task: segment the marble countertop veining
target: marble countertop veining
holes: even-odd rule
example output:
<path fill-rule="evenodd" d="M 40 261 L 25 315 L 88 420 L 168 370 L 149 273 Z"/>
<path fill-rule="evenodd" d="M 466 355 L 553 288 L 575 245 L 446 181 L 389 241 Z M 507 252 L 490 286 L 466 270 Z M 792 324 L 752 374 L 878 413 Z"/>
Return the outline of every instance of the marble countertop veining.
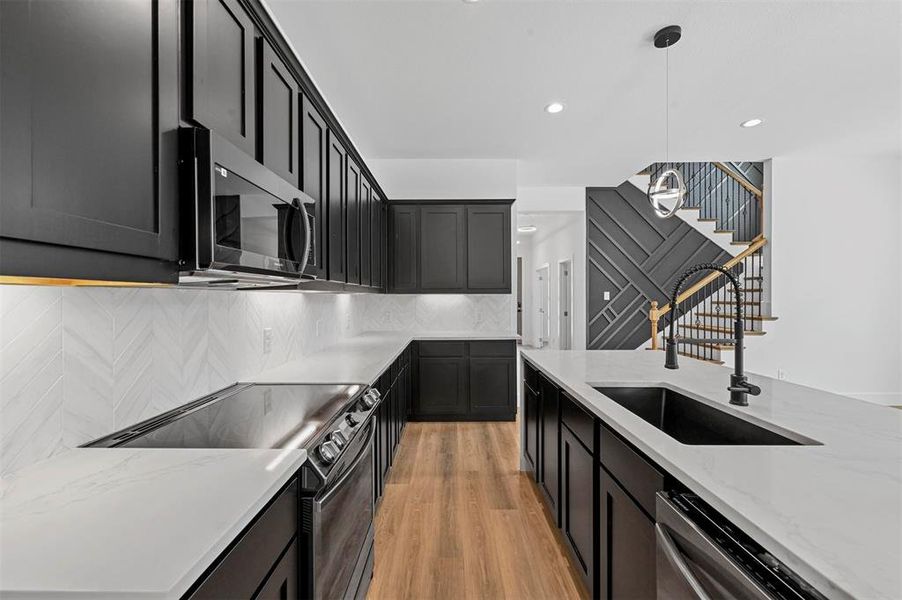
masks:
<path fill-rule="evenodd" d="M 6 598 L 108 598 L 179 599 L 307 459 L 305 450 L 77 448 L 40 462 L 0 481 L 0 597 Z"/>
<path fill-rule="evenodd" d="M 683 358 L 678 371 L 664 370 L 663 354 L 643 351 L 567 351 L 523 349 L 522 354 L 562 388 L 647 455 L 740 527 L 829 598 L 902 599 L 902 411 L 750 373 L 749 379 L 762 388 L 761 396 L 749 397 L 750 406 L 742 408 L 728 405 L 729 368 Z M 820 445 L 784 446 L 699 446 L 683 445 L 595 390 L 593 386 L 634 386 L 666 386 L 767 428 L 816 440 Z"/>

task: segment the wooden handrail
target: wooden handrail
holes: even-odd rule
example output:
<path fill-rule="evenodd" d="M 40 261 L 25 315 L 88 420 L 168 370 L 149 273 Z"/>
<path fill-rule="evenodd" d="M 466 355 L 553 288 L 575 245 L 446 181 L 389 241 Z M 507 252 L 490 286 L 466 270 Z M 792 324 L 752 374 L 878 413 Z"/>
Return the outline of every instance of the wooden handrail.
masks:
<path fill-rule="evenodd" d="M 741 186 L 754 195 L 760 200 L 763 200 L 763 192 L 745 179 L 737 174 L 733 169 L 721 162 L 712 162 L 716 167 L 738 182 Z"/>
<path fill-rule="evenodd" d="M 649 320 L 651 323 L 652 341 L 652 349 L 658 349 L 657 339 L 658 327 L 658 323 L 660 319 L 671 311 L 673 307 L 669 303 L 658 309 L 658 302 L 653 300 L 649 312 Z M 728 269 L 733 267 L 749 256 L 755 253 L 767 244 L 767 239 L 762 236 L 760 236 L 743 251 L 723 264 L 723 267 Z M 688 288 L 677 296 L 677 302 L 681 303 L 700 290 L 709 283 L 724 275 L 718 271 L 713 271 L 693 285 Z"/>

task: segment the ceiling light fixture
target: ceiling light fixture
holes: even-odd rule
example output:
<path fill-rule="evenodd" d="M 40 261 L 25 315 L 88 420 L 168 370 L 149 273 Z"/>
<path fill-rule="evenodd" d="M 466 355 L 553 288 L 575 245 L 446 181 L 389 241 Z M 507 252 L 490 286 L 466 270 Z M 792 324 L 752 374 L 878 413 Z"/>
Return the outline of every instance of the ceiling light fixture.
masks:
<path fill-rule="evenodd" d="M 755 118 L 744 121 L 739 125 L 743 128 L 752 128 L 757 126 L 763 123 L 763 120 L 759 118 Z"/>
<path fill-rule="evenodd" d="M 564 105 L 559 102 L 553 102 L 545 106 L 545 111 L 550 114 L 556 114 L 562 112 L 564 109 Z"/>
<path fill-rule="evenodd" d="M 537 231 L 537 227 L 532 225 L 527 225 L 523 226 L 519 226 L 518 228 L 518 232 L 521 233 L 532 233 L 536 231 Z"/>
<path fill-rule="evenodd" d="M 674 166 L 665 170 L 654 183 L 650 183 L 646 194 L 658 218 L 671 218 L 684 205 L 686 194 L 686 188 L 682 173 Z M 665 88 L 665 163 L 669 161 L 669 48 L 681 39 L 681 26 L 672 25 L 659 30 L 654 37 L 654 47 L 666 49 Z M 674 201 L 673 205 L 669 210 L 661 201 Z"/>

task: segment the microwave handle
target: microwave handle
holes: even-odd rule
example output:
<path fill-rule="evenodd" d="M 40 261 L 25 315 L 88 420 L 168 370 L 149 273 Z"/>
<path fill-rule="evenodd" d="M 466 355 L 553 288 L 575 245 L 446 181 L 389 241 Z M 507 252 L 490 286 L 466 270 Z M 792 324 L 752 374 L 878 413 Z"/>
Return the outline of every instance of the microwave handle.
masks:
<path fill-rule="evenodd" d="M 297 198 L 294 200 L 301 215 L 301 220 L 303 224 L 305 234 L 304 239 L 302 255 L 300 262 L 300 273 L 303 273 L 306 269 L 309 258 L 310 246 L 310 239 L 312 234 L 310 226 L 309 216 L 303 203 Z"/>

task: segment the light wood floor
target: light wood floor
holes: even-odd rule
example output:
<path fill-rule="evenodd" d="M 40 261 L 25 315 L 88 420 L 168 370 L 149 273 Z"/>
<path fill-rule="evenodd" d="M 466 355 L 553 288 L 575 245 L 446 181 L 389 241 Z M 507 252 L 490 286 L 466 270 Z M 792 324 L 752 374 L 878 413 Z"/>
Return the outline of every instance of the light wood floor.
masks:
<path fill-rule="evenodd" d="M 373 579 L 368 600 L 489 598 L 533 599 L 537 600 L 583 598 L 587 595 L 566 557 L 565 550 L 549 520 L 533 483 L 519 471 L 517 423 L 411 423 L 406 426 L 376 521 L 376 555 Z"/>

